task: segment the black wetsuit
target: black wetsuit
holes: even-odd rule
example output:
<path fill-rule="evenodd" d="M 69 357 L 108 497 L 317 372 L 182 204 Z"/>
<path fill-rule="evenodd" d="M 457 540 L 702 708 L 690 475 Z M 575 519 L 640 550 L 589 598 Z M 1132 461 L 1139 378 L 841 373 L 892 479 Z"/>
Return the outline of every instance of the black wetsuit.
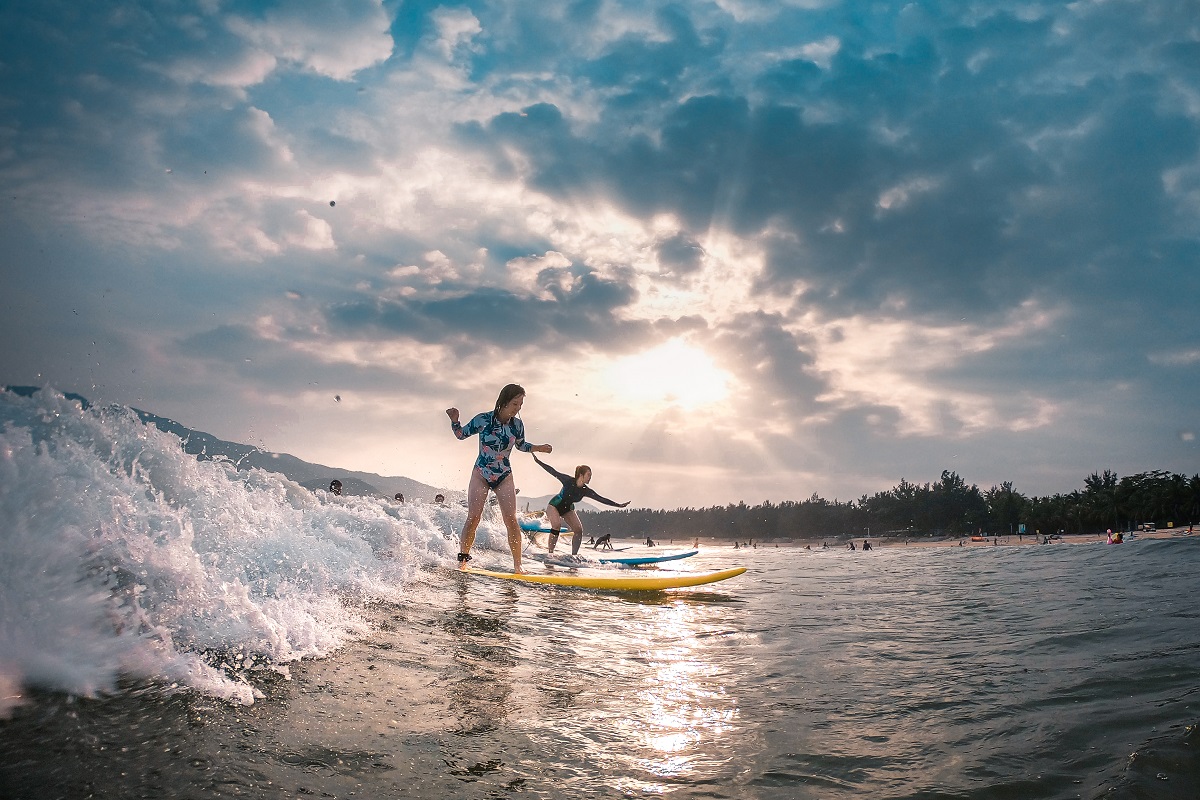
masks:
<path fill-rule="evenodd" d="M 538 459 L 535 454 L 534 460 L 545 470 L 559 480 L 562 484 L 561 490 L 549 502 L 561 515 L 565 515 L 574 509 L 575 504 L 585 498 L 589 498 L 614 507 L 619 507 L 623 505 L 599 495 L 586 485 L 581 486 L 576 483 L 575 477 L 561 473 Z"/>

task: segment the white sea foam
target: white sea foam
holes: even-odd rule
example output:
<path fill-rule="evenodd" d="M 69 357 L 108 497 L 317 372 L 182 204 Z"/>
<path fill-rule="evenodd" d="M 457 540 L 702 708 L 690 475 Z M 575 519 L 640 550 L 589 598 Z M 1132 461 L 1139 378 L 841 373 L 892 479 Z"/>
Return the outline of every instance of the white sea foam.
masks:
<path fill-rule="evenodd" d="M 381 498 L 341 497 L 311 492 L 277 474 L 256 470 L 241 473 L 229 462 L 200 461 L 184 452 L 177 437 L 146 425 L 128 408 L 89 409 L 47 388 L 28 398 L 0 390 L 0 717 L 21 702 L 22 687 L 36 686 L 87 696 L 112 690 L 122 675 L 184 686 L 237 703 L 253 703 L 256 670 L 286 671 L 288 662 L 307 656 L 323 657 L 368 629 L 360 610 L 367 601 L 397 599 L 421 564 L 449 561 L 457 547 L 445 535 L 461 527 L 465 511 L 457 506 L 395 505 Z M 480 529 L 479 545 L 503 544 L 503 534 L 486 521 Z"/>

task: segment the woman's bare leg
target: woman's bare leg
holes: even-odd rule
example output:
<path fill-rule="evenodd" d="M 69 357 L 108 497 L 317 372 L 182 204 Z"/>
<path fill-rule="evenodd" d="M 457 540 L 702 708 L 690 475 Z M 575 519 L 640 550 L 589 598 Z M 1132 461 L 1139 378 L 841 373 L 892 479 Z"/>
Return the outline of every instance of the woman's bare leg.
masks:
<path fill-rule="evenodd" d="M 576 511 L 573 509 L 565 515 L 565 520 L 573 532 L 572 541 L 572 554 L 577 556 L 582 543 L 583 535 L 583 528 L 582 523 Z"/>
<path fill-rule="evenodd" d="M 513 556 L 514 572 L 521 573 L 522 537 L 516 514 L 516 499 L 515 482 L 511 474 L 495 489 L 504 523 L 507 529 L 509 546 Z"/>
<path fill-rule="evenodd" d="M 468 514 L 460 536 L 460 554 L 469 554 L 474 542 L 476 531 L 482 515 L 489 489 L 478 469 L 473 469 L 468 491 Z M 465 568 L 467 561 L 460 560 L 459 564 L 460 568 Z"/>
<path fill-rule="evenodd" d="M 549 535 L 548 551 L 553 553 L 559 537 L 559 529 L 563 526 L 563 521 L 556 508 L 552 505 L 548 505 L 545 512 L 545 516 L 549 523 L 551 531 Z"/>

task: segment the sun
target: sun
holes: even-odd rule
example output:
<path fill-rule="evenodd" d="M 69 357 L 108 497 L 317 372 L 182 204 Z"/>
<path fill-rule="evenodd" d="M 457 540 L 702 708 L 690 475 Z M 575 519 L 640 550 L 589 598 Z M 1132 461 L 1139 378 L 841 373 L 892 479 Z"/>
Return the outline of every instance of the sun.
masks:
<path fill-rule="evenodd" d="M 651 349 L 618 359 L 609 367 L 606 379 L 610 386 L 619 387 L 620 392 L 629 402 L 642 404 L 675 405 L 691 410 L 723 401 L 729 395 L 730 375 L 718 367 L 704 351 L 677 338 Z"/>

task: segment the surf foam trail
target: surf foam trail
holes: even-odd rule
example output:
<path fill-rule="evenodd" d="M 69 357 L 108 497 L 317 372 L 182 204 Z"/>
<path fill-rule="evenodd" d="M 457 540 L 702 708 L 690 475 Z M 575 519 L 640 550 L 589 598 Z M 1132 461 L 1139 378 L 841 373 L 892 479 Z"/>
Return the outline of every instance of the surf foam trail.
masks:
<path fill-rule="evenodd" d="M 148 679 L 168 689 L 189 688 L 236 703 L 250 704 L 260 695 L 253 680 L 264 671 L 287 673 L 287 664 L 303 657 L 324 657 L 369 628 L 361 611 L 366 602 L 397 600 L 421 565 L 452 560 L 456 547 L 448 535 L 460 528 L 466 511 L 454 506 L 396 505 L 383 498 L 337 497 L 307 490 L 280 475 L 256 469 L 241 472 L 229 461 L 202 461 L 184 452 L 179 438 L 142 423 L 130 408 L 95 408 L 46 388 L 26 398 L 0 389 L 0 717 L 22 701 L 22 687 L 33 686 L 85 696 L 114 691 L 121 677 Z M 486 523 L 480 527 L 482 546 L 504 538 Z"/>

